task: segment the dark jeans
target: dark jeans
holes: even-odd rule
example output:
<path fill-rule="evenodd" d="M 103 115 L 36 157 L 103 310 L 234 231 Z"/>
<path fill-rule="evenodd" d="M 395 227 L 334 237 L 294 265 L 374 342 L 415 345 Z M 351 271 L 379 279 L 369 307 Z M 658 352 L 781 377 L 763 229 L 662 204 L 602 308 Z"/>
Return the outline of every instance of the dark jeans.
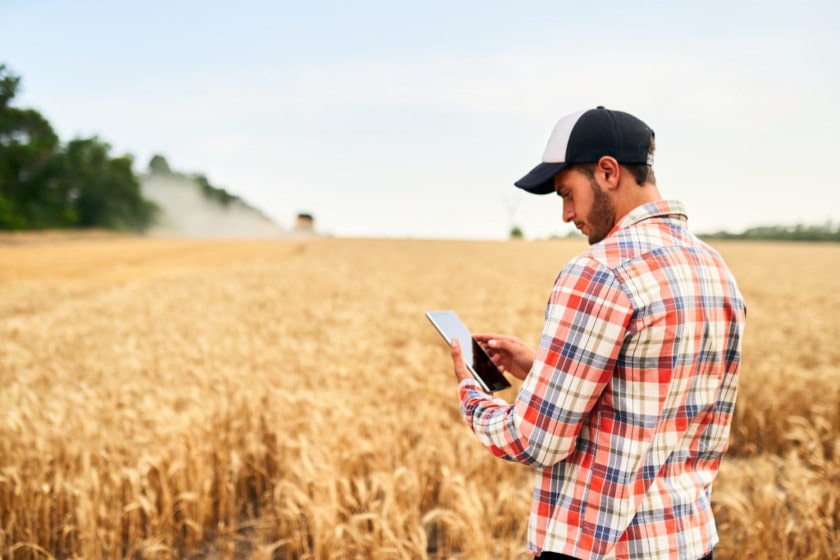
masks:
<path fill-rule="evenodd" d="M 544 551 L 538 558 L 540 560 L 577 560 L 574 558 L 566 555 L 548 551 Z M 711 551 L 709 554 L 701 558 L 700 560 L 713 560 L 713 554 Z"/>

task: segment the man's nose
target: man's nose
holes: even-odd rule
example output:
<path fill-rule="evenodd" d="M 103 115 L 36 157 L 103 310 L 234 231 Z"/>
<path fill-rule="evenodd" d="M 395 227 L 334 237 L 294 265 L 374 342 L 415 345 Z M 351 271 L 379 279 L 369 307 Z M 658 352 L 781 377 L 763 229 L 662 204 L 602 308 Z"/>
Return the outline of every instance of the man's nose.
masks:
<path fill-rule="evenodd" d="M 571 204 L 564 200 L 563 207 L 563 221 L 567 223 L 572 222 L 575 216 L 574 210 Z"/>

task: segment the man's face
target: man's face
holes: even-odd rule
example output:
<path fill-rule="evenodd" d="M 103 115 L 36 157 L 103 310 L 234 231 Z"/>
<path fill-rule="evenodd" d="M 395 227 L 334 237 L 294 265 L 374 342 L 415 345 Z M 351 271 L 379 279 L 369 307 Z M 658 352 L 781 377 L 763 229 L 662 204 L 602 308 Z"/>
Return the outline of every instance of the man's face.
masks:
<path fill-rule="evenodd" d="M 575 168 L 562 170 L 555 178 L 555 190 L 563 200 L 563 220 L 568 223 L 572 221 L 580 232 L 586 235 L 590 244 L 594 244 L 605 238 L 615 225 L 616 211 L 613 202 L 593 177 Z"/>

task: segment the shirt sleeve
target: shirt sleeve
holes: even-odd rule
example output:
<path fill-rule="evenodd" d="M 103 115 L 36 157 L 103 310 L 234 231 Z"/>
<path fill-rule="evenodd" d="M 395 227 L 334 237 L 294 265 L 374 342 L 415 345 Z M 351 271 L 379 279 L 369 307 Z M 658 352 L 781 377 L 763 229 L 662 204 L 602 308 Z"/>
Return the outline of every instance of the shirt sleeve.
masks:
<path fill-rule="evenodd" d="M 578 435 L 586 417 L 611 379 L 633 311 L 631 303 L 614 272 L 593 259 L 584 257 L 571 262 L 558 276 L 547 305 L 546 320 L 533 366 L 523 383 L 513 405 L 480 391 L 476 383 L 465 381 L 459 385 L 462 414 L 482 444 L 496 456 L 540 467 L 546 467 L 561 461 L 574 451 Z"/>

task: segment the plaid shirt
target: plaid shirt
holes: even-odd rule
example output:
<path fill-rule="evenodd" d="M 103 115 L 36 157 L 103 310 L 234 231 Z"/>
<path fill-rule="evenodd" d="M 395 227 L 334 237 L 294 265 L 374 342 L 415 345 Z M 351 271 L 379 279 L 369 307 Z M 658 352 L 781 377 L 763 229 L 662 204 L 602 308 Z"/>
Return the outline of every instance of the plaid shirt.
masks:
<path fill-rule="evenodd" d="M 687 232 L 685 211 L 679 202 L 659 201 L 640 206 L 623 218 L 607 237 L 570 261 L 557 278 L 547 306 L 545 324 L 534 363 L 513 405 L 485 393 L 470 379 L 459 385 L 462 414 L 481 442 L 497 456 L 537 467 L 529 529 L 529 549 L 537 555 L 546 549 L 579 558 L 679 559 L 698 560 L 719 542 L 711 508 L 711 486 L 727 446 L 740 369 L 741 341 L 746 312 L 743 298 L 719 254 Z"/>

